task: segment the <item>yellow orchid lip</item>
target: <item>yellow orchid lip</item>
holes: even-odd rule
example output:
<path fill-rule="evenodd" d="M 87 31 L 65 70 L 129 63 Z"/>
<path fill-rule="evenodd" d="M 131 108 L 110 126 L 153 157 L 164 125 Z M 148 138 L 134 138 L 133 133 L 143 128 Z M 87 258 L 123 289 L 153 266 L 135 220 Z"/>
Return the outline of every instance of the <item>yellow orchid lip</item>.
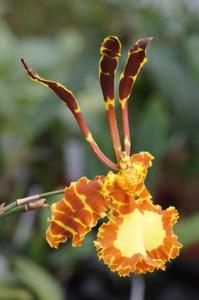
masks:
<path fill-rule="evenodd" d="M 174 207 L 170 207 L 166 210 L 162 210 L 160 206 L 154 205 L 151 202 L 147 201 L 140 205 L 134 205 L 133 211 L 128 214 L 118 216 L 109 215 L 110 220 L 107 224 L 103 224 L 99 229 L 95 245 L 97 249 L 99 258 L 104 260 L 105 263 L 109 266 L 112 271 L 117 271 L 120 276 L 125 276 L 133 272 L 137 274 L 151 272 L 155 269 L 160 269 L 164 270 L 166 261 L 176 257 L 179 253 L 179 249 L 181 248 L 181 244 L 177 241 L 177 237 L 173 234 L 172 229 L 178 218 L 178 214 Z"/>
<path fill-rule="evenodd" d="M 170 207 L 163 211 L 160 206 L 152 204 L 152 197 L 144 183 L 148 169 L 152 164 L 153 156 L 148 152 L 142 152 L 131 155 L 131 142 L 128 115 L 128 104 L 132 89 L 139 73 L 147 60 L 146 51 L 153 38 L 145 38 L 137 41 L 129 51 L 124 69 L 120 77 L 118 90 L 123 138 L 123 148 L 120 139 L 115 109 L 114 80 L 121 51 L 121 44 L 118 38 L 114 36 L 110 36 L 104 39 L 100 49 L 101 58 L 99 64 L 99 76 L 111 138 L 116 158 L 116 162 L 111 161 L 101 150 L 94 139 L 83 116 L 79 105 L 73 93 L 60 83 L 42 78 L 22 59 L 22 63 L 31 79 L 51 89 L 66 105 L 72 113 L 79 126 L 84 137 L 95 154 L 103 163 L 117 173 L 110 172 L 105 176 L 97 176 L 93 181 L 83 177 L 66 188 L 64 197 L 51 206 L 51 215 L 46 233 L 46 239 L 51 247 L 58 248 L 60 244 L 65 242 L 71 237 L 73 247 L 80 246 L 88 232 L 97 224 L 98 220 L 107 215 L 109 222 L 102 224 L 99 229 L 95 243 L 98 255 L 110 268 L 121 276 L 127 276 L 133 272 L 137 274 L 152 272 L 156 269 L 165 269 L 165 263 L 179 254 L 179 250 L 182 246 L 173 232 L 173 226 L 179 217 L 175 208 Z"/>

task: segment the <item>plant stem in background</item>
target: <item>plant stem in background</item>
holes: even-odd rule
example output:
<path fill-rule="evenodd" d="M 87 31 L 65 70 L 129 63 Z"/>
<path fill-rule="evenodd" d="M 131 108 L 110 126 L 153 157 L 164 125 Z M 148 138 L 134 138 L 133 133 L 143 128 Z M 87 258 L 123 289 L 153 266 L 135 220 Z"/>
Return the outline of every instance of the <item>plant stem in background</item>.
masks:
<path fill-rule="evenodd" d="M 39 194 L 23 198 L 17 200 L 4 207 L 2 205 L 2 209 L 0 214 L 0 218 L 6 216 L 10 215 L 17 212 L 28 211 L 34 209 L 36 209 L 49 206 L 45 203 L 44 203 L 48 197 L 59 194 L 63 194 L 65 190 L 63 188 L 62 190 L 58 190 L 44 193 Z M 34 206 L 33 204 L 34 202 Z"/>

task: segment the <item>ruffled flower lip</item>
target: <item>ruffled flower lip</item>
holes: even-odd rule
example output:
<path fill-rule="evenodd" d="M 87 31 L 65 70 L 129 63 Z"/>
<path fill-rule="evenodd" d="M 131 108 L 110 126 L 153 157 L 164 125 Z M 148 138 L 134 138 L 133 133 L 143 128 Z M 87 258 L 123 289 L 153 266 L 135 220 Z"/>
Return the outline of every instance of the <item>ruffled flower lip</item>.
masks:
<path fill-rule="evenodd" d="M 178 213 L 173 207 L 163 210 L 158 206 L 146 201 L 141 205 L 135 205 L 132 211 L 127 214 L 121 215 L 119 217 L 112 214 L 109 221 L 101 226 L 98 232 L 97 239 L 94 243 L 98 252 L 98 256 L 110 267 L 111 271 L 117 271 L 120 276 L 125 276 L 130 275 L 130 273 L 140 274 L 148 272 L 152 272 L 156 269 L 165 270 L 165 265 L 167 261 L 169 261 L 179 255 L 179 250 L 182 246 L 177 240 L 176 236 L 172 230 L 173 225 L 177 222 L 178 217 Z"/>

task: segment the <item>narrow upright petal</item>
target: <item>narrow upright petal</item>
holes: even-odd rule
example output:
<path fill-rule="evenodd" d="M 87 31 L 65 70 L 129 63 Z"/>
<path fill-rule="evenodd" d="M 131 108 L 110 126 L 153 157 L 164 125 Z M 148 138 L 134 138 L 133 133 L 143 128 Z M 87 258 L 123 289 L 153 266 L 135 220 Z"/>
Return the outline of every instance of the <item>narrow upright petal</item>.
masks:
<path fill-rule="evenodd" d="M 128 56 L 124 70 L 120 76 L 119 89 L 120 108 L 122 121 L 122 125 L 124 138 L 124 144 L 126 153 L 130 156 L 131 144 L 130 131 L 128 117 L 128 100 L 131 94 L 131 91 L 138 75 L 141 69 L 147 61 L 146 54 L 146 50 L 152 38 L 145 38 L 137 41 L 129 51 Z"/>
<path fill-rule="evenodd" d="M 129 51 L 128 56 L 126 63 L 125 68 L 122 74 L 121 74 L 119 86 L 119 91 L 120 103 L 122 108 L 124 107 L 126 102 L 130 96 L 131 90 L 139 73 L 141 69 L 147 61 L 146 54 L 146 50 L 152 38 L 145 38 L 137 41 Z"/>
<path fill-rule="evenodd" d="M 106 104 L 106 106 L 114 106 L 114 76 L 117 69 L 118 63 L 118 59 L 120 55 L 121 50 L 121 46 L 120 42 L 118 38 L 113 36 L 108 36 L 110 37 L 105 38 L 100 49 L 100 52 L 102 56 L 99 65 L 99 69 L 100 81 L 104 98 L 104 100 Z"/>
<path fill-rule="evenodd" d="M 94 227 L 99 219 L 103 217 L 106 209 L 106 202 L 101 192 L 102 189 L 103 177 L 97 177 L 93 180 L 89 180 L 85 177 L 82 177 L 79 181 L 71 183 L 71 185 L 65 189 L 65 194 L 63 198 L 59 201 L 53 204 L 51 208 L 52 211 L 50 219 L 50 223 L 46 233 L 46 238 L 51 247 L 58 248 L 60 243 L 63 243 L 67 241 L 68 237 L 72 237 L 72 245 L 75 247 L 80 245 L 84 239 L 86 234 Z"/>
<path fill-rule="evenodd" d="M 118 38 L 113 36 L 108 36 L 110 37 L 105 38 L 100 49 L 101 57 L 99 65 L 99 70 L 100 82 L 104 99 L 105 104 L 105 108 L 111 134 L 113 145 L 117 160 L 118 160 L 121 152 L 121 146 L 118 128 L 117 126 L 117 122 L 115 108 L 114 85 L 114 79 L 118 64 L 118 59 L 120 55 L 121 47 L 120 42 Z"/>

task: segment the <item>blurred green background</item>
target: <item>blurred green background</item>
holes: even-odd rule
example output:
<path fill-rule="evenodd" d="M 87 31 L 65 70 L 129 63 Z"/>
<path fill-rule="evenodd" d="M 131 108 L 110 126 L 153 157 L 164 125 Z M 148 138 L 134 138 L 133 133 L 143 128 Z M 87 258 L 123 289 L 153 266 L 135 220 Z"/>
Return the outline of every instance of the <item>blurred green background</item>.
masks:
<path fill-rule="evenodd" d="M 121 40 L 123 47 L 117 78 L 122 71 L 128 50 L 137 39 L 149 36 L 155 37 L 148 50 L 148 61 L 138 78 L 131 99 L 129 114 L 130 118 L 134 153 L 142 150 L 151 152 L 156 158 L 148 176 L 148 187 L 154 196 L 154 200 L 165 208 L 174 204 L 182 217 L 176 228 L 180 240 L 185 246 L 179 259 L 169 265 L 167 273 L 157 272 L 142 279 L 121 279 L 115 274 L 110 273 L 102 263 L 98 262 L 92 242 L 95 236 L 95 230 L 90 234 L 81 248 L 74 249 L 69 245 L 64 245 L 58 250 L 51 250 L 45 240 L 45 232 L 49 210 L 13 216 L 1 220 L 0 257 L 0 300 L 65 299 L 73 300 L 124 299 L 138 300 L 145 299 L 179 299 L 186 300 L 199 299 L 198 279 L 199 273 L 199 143 L 199 1 L 180 1 L 84 0 L 25 0 L 0 0 L 0 168 L 1 172 L 0 189 L 0 201 L 8 203 L 18 198 L 28 195 L 60 188 L 84 175 L 92 179 L 95 175 L 106 174 L 108 170 L 98 161 L 82 137 L 78 128 L 70 113 L 50 91 L 30 81 L 27 77 L 20 63 L 20 58 L 24 57 L 40 74 L 49 79 L 60 81 L 72 90 L 77 97 L 88 124 L 99 145 L 110 158 L 114 159 L 108 128 L 105 118 L 104 107 L 98 77 L 99 46 L 107 35 L 117 35 Z M 135 296 L 140 287 L 143 296 Z M 182 274 L 187 274 L 186 281 Z"/>

